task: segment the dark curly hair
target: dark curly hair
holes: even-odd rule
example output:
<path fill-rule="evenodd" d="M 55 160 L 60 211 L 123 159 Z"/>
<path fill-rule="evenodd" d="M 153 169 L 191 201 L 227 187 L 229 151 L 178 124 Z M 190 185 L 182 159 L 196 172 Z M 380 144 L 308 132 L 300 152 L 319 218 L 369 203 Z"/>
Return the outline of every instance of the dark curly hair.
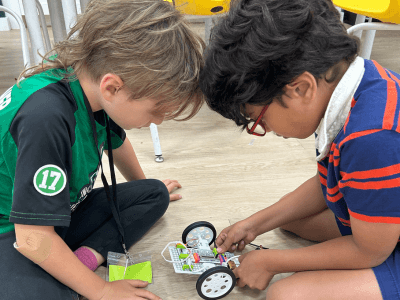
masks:
<path fill-rule="evenodd" d="M 294 80 L 305 71 L 309 72 L 316 78 L 323 78 L 329 82 L 335 81 L 338 71 L 330 78 L 326 78 L 324 74 L 331 68 L 343 60 L 350 64 L 355 58 L 359 49 L 359 40 L 347 34 L 346 29 L 340 21 L 340 16 L 330 0 L 240 0 L 231 2 L 231 7 L 228 15 L 220 19 L 211 31 L 210 43 L 205 52 L 205 64 L 200 73 L 200 87 L 206 97 L 207 102 L 211 109 L 232 120 L 239 126 L 245 126 L 249 122 L 244 115 L 244 107 L 246 103 L 254 105 L 267 105 L 275 98 L 283 105 L 281 97 L 284 93 L 283 88 Z"/>

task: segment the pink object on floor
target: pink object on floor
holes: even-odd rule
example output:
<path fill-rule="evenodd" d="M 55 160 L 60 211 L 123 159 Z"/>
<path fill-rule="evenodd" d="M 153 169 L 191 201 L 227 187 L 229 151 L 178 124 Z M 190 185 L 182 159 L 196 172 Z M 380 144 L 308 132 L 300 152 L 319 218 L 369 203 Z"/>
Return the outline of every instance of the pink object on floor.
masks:
<path fill-rule="evenodd" d="M 96 257 L 89 249 L 82 247 L 81 247 L 77 249 L 74 253 L 83 264 L 87 266 L 90 270 L 94 271 L 98 267 L 98 263 Z"/>

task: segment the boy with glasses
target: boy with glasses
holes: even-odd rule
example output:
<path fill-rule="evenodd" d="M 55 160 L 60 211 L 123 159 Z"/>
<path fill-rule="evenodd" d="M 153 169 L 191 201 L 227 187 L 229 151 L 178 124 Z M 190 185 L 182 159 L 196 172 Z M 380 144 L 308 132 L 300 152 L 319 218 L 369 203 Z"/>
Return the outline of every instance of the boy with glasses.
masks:
<path fill-rule="evenodd" d="M 275 274 L 293 272 L 294 274 L 271 285 L 267 291 L 267 299 L 400 299 L 400 250 L 397 246 L 400 234 L 400 89 L 400 75 L 384 68 L 374 61 L 365 60 L 357 56 L 359 45 L 358 39 L 349 36 L 340 21 L 337 11 L 330 0 L 243 0 L 232 2 L 230 12 L 213 28 L 210 44 L 205 54 L 205 65 L 200 74 L 200 86 L 211 108 L 244 128 L 251 134 L 262 136 L 271 131 L 285 138 L 306 138 L 315 133 L 318 173 L 291 193 L 281 198 L 278 202 L 223 230 L 216 240 L 219 252 L 241 250 L 259 235 L 279 227 L 292 232 L 306 239 L 322 243 L 298 249 L 252 251 L 240 257 L 241 265 L 234 270 L 240 287 L 247 285 L 251 288 L 265 289 Z"/>

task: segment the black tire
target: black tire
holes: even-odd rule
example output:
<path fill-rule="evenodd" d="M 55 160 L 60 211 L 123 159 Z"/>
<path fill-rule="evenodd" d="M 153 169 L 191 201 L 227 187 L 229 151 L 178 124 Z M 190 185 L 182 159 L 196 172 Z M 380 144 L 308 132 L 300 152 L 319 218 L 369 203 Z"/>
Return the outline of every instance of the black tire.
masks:
<path fill-rule="evenodd" d="M 184 244 L 186 244 L 188 240 L 187 237 L 188 235 L 193 229 L 198 228 L 205 227 L 211 230 L 213 234 L 213 236 L 209 244 L 210 245 L 215 241 L 216 237 L 216 231 L 214 226 L 210 223 L 206 221 L 199 221 L 194 223 L 193 223 L 190 225 L 183 231 L 182 236 L 182 240 Z"/>
<path fill-rule="evenodd" d="M 201 274 L 198 279 L 196 285 L 196 289 L 200 297 L 204 299 L 209 300 L 219 299 L 224 297 L 230 293 L 236 284 L 236 278 L 233 271 L 226 267 L 218 266 L 213 268 L 209 269 Z M 206 286 L 209 284 L 211 286 Z"/>

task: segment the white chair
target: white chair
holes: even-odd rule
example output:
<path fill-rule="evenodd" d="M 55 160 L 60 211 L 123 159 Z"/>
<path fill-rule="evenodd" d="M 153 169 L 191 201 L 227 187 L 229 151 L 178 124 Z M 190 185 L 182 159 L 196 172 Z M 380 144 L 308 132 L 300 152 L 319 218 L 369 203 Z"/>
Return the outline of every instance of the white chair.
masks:
<path fill-rule="evenodd" d="M 360 49 L 360 56 L 364 58 L 369 59 L 371 54 L 376 30 L 400 30 L 400 25 L 392 24 L 386 24 L 377 22 L 373 22 L 371 17 L 369 23 L 360 23 L 351 27 L 346 31 L 350 34 L 361 35 L 363 31 L 366 31 L 366 35 Z"/>
<path fill-rule="evenodd" d="M 6 12 L 15 18 L 19 26 L 21 33 L 21 38 L 23 54 L 24 64 L 26 66 L 31 66 L 30 57 L 30 53 L 27 35 L 26 29 L 24 24 L 19 14 L 12 10 L 4 6 L 0 6 L 0 10 Z M 42 28 L 46 51 L 50 51 L 51 47 L 49 35 L 47 30 L 45 18 L 42 7 L 38 0 L 35 0 L 35 5 L 32 9 L 38 13 L 38 21 L 37 23 L 39 31 L 32 34 L 39 34 L 41 41 L 41 47 L 44 48 L 42 37 L 42 33 L 40 32 L 40 28 Z M 34 51 L 35 61 L 39 61 L 40 57 L 37 53 L 37 51 Z"/>
<path fill-rule="evenodd" d="M 34 59 L 35 63 L 41 63 L 41 57 L 38 53 L 43 55 L 51 49 L 50 41 L 48 37 L 48 33 L 42 8 L 38 0 L 22 0 L 22 2 L 25 14 L 26 22 L 30 36 L 32 50 L 34 55 Z M 77 16 L 75 0 L 53 0 L 48 1 L 51 21 L 53 29 L 53 33 L 55 42 L 58 42 L 64 39 L 69 30 L 71 25 L 75 22 Z M 40 29 L 40 22 L 42 26 L 43 35 L 45 38 L 45 43 L 43 43 L 42 33 Z M 60 23 L 65 20 L 64 24 Z"/>
<path fill-rule="evenodd" d="M 333 3 L 340 8 L 357 14 L 356 24 L 347 30 L 348 34 L 353 34 L 361 38 L 363 31 L 366 31 L 365 37 L 360 50 L 360 56 L 369 60 L 371 53 L 376 30 L 400 30 L 400 25 L 395 25 L 400 23 L 400 0 L 333 0 Z M 373 18 L 377 19 L 384 22 L 389 22 L 395 24 L 388 24 L 377 22 L 372 22 Z M 369 17 L 369 22 L 365 24 L 366 16 Z"/>
<path fill-rule="evenodd" d="M 30 55 L 27 34 L 25 26 L 20 16 L 12 10 L 3 6 L 0 6 L 0 11 L 2 11 L 6 12 L 12 16 L 13 17 L 14 17 L 18 24 L 20 29 L 21 38 L 22 50 L 23 54 L 24 66 L 27 67 L 31 66 Z"/>

